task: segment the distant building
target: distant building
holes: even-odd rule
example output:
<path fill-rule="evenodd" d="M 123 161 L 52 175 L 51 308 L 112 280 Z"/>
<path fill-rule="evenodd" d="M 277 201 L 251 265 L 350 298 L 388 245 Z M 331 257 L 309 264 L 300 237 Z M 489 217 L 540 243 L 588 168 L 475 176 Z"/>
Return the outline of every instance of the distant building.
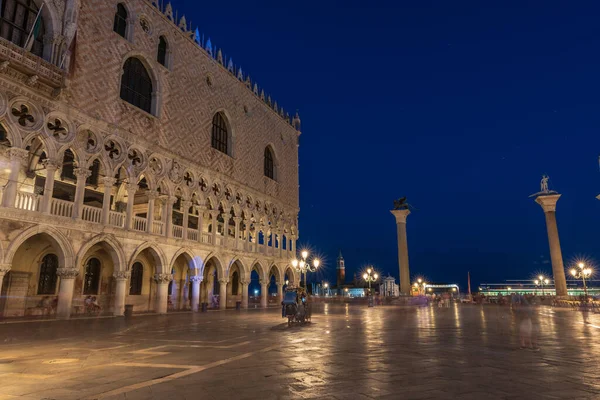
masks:
<path fill-rule="evenodd" d="M 343 286 L 345 282 L 345 262 L 340 249 L 339 255 L 337 259 L 337 286 L 338 288 Z"/>
<path fill-rule="evenodd" d="M 398 297 L 400 294 L 400 290 L 399 285 L 395 283 L 395 278 L 389 275 L 383 279 L 379 288 L 380 295 L 386 297 Z"/>

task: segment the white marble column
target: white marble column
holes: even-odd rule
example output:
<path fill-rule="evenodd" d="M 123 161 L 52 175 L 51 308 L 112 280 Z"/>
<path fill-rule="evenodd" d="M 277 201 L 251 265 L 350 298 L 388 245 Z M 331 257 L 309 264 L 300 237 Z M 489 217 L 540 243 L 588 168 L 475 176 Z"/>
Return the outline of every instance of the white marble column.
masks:
<path fill-rule="evenodd" d="M 240 281 L 240 282 L 242 286 L 242 295 L 241 306 L 244 310 L 248 308 L 249 300 L 248 294 L 249 290 L 249 281 L 242 281 L 244 280 Z"/>
<path fill-rule="evenodd" d="M 541 206 L 544 212 L 546 221 L 553 275 L 556 293 L 557 296 L 562 297 L 568 296 L 566 280 L 562 255 L 556 219 L 556 204 L 561 195 L 559 194 L 545 194 L 537 197 L 535 201 Z"/>
<path fill-rule="evenodd" d="M 407 209 L 403 210 L 392 210 L 391 213 L 395 216 L 397 227 L 398 258 L 399 262 L 399 273 L 400 293 L 406 295 L 410 295 L 411 288 L 409 266 L 408 247 L 407 243 L 406 222 L 407 217 L 411 212 Z"/>
<path fill-rule="evenodd" d="M 260 303 L 262 308 L 266 308 L 268 305 L 268 281 L 262 280 L 261 278 L 260 282 L 261 288 L 261 294 Z"/>
<path fill-rule="evenodd" d="M 200 296 L 200 285 L 202 281 L 202 276 L 191 276 L 190 281 L 192 285 L 192 296 L 191 303 L 192 311 L 197 312 L 199 308 Z"/>
<path fill-rule="evenodd" d="M 133 217 L 133 209 L 134 205 L 135 195 L 138 189 L 138 183 L 129 183 L 127 186 L 128 201 L 127 202 L 126 212 L 125 229 L 129 230 L 132 229 Z"/>
<path fill-rule="evenodd" d="M 57 276 L 60 277 L 60 282 L 56 315 L 60 319 L 66 319 L 70 318 L 71 312 L 71 308 L 73 296 L 75 279 L 79 273 L 78 269 L 68 268 L 58 268 L 57 272 Z"/>
<path fill-rule="evenodd" d="M 159 193 L 155 190 L 150 190 L 148 191 L 147 192 L 148 202 L 147 221 L 147 225 L 146 229 L 147 233 L 152 234 L 153 232 L 153 227 L 155 207 L 155 201 L 158 197 Z"/>
<path fill-rule="evenodd" d="M 54 161 L 48 160 L 46 162 L 46 178 L 44 187 L 44 191 L 43 200 L 40 211 L 46 214 L 50 213 L 51 206 L 53 194 L 54 184 L 55 178 L 55 174 L 58 168 L 58 163 Z"/>
<path fill-rule="evenodd" d="M 116 181 L 114 177 L 109 176 L 102 178 L 104 186 L 103 198 L 102 217 L 102 221 L 103 225 L 109 225 L 109 218 L 111 207 L 111 201 L 112 189 Z"/>
<path fill-rule="evenodd" d="M 82 216 L 84 199 L 86 183 L 87 178 L 89 177 L 91 173 L 88 169 L 82 168 L 75 168 L 74 173 L 77 179 L 72 218 L 78 220 L 80 220 Z"/>
<path fill-rule="evenodd" d="M 10 171 L 8 181 L 3 190 L 3 194 L 2 203 L 4 207 L 14 207 L 18 188 L 18 183 L 19 175 L 23 163 L 27 161 L 29 156 L 29 152 L 23 149 L 12 147 L 7 150 L 10 161 Z"/>
<path fill-rule="evenodd" d="M 168 309 L 168 288 L 169 284 L 173 279 L 173 274 L 155 274 L 154 279 L 157 284 L 156 299 L 155 312 L 159 314 L 166 314 Z"/>
<path fill-rule="evenodd" d="M 116 316 L 124 316 L 126 293 L 127 295 L 127 284 L 129 280 L 130 276 L 130 271 L 116 271 L 113 275 L 116 280 L 115 300 L 114 305 L 114 309 L 113 314 Z"/>
<path fill-rule="evenodd" d="M 241 217 L 234 217 L 235 227 L 235 234 L 234 232 L 235 238 L 235 249 L 237 250 L 239 249 L 240 235 L 240 226 L 242 219 Z"/>
<path fill-rule="evenodd" d="M 219 309 L 224 310 L 226 309 L 227 305 L 227 286 L 228 280 L 226 279 L 219 279 Z"/>
<path fill-rule="evenodd" d="M 192 201 L 186 200 L 188 201 L 182 201 L 183 213 L 183 239 L 187 241 L 188 235 L 187 236 L 189 221 L 189 210 L 192 205 Z"/>
<path fill-rule="evenodd" d="M 167 238 L 171 238 L 173 235 L 173 206 L 177 200 L 177 197 L 173 196 L 170 196 L 166 201 L 165 225 L 166 233 Z"/>

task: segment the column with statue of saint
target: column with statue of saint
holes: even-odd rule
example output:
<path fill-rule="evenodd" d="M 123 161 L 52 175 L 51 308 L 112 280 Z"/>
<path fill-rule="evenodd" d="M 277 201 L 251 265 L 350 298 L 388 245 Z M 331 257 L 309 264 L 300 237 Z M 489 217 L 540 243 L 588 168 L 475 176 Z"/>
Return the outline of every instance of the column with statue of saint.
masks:
<path fill-rule="evenodd" d="M 394 209 L 390 211 L 395 216 L 397 227 L 398 254 L 399 266 L 399 277 L 400 295 L 410 295 L 411 288 L 410 279 L 409 264 L 408 249 L 406 227 L 406 222 L 407 218 L 410 213 L 409 205 L 405 197 L 394 201 Z"/>

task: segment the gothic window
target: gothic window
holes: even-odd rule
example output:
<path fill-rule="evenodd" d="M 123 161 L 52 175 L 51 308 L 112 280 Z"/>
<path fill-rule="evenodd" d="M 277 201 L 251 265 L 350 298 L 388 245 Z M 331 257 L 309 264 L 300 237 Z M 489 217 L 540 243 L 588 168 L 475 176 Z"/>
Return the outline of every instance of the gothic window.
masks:
<path fill-rule="evenodd" d="M 264 151 L 264 175 L 269 178 L 274 180 L 275 179 L 274 168 L 274 159 L 273 154 L 270 148 L 266 147 Z"/>
<path fill-rule="evenodd" d="M 91 173 L 89 177 L 87 178 L 86 185 L 96 187 L 98 186 L 98 182 L 100 169 L 100 161 L 97 159 L 95 159 L 89 169 Z"/>
<path fill-rule="evenodd" d="M 133 264 L 131 273 L 130 290 L 129 295 L 142 295 L 143 273 L 143 266 L 139 261 Z"/>
<path fill-rule="evenodd" d="M 160 36 L 159 41 L 157 57 L 157 61 L 162 65 L 166 67 L 167 67 L 167 55 L 168 45 L 165 38 L 162 36 Z"/>
<path fill-rule="evenodd" d="M 127 102 L 149 113 L 152 111 L 152 99 L 153 85 L 149 74 L 142 62 L 137 58 L 129 58 L 125 63 L 122 76 L 120 97 Z"/>
<path fill-rule="evenodd" d="M 43 56 L 43 39 L 45 32 L 44 22 L 40 14 L 39 22 L 36 25 L 39 9 L 33 0 L 5 0 L 0 3 L 1 8 L 0 13 L 0 36 L 21 47 L 26 48 L 34 54 L 41 57 Z M 29 45 L 27 42 L 30 36 L 32 33 Z"/>
<path fill-rule="evenodd" d="M 117 11 L 114 18 L 114 25 L 113 30 L 118 34 L 124 38 L 126 38 L 127 24 L 128 14 L 126 9 L 123 4 L 119 3 L 117 6 Z"/>
<path fill-rule="evenodd" d="M 43 257 L 40 267 L 39 279 L 38 284 L 38 295 L 51 295 L 55 294 L 56 290 L 57 279 L 58 257 L 54 254 L 48 254 Z"/>
<path fill-rule="evenodd" d="M 99 287 L 100 277 L 101 264 L 99 260 L 95 258 L 91 258 L 87 263 L 85 267 L 84 282 L 84 288 L 83 295 L 97 295 Z"/>
<path fill-rule="evenodd" d="M 234 271 L 233 275 L 232 276 L 232 295 L 238 295 L 239 285 L 239 275 L 237 271 Z"/>
<path fill-rule="evenodd" d="M 221 112 L 214 114 L 212 125 L 212 147 L 218 150 L 223 153 L 228 154 L 228 144 L 229 134 L 226 122 L 224 117 Z"/>
<path fill-rule="evenodd" d="M 75 162 L 75 158 L 74 154 L 70 149 L 66 149 L 64 153 L 62 166 L 61 179 L 65 180 L 66 179 L 72 180 L 76 181 L 76 177 L 74 174 Z"/>

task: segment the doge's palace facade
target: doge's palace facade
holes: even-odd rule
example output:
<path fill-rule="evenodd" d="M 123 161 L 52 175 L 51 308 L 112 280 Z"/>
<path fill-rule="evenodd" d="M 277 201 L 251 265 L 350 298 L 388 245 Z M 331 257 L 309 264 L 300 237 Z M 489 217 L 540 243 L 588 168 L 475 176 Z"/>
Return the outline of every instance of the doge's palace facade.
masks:
<path fill-rule="evenodd" d="M 126 304 L 134 305 L 134 312 L 197 309 L 202 302 L 222 308 L 248 305 L 249 276 L 254 269 L 261 279 L 261 305 L 266 307 L 269 284 L 275 281 L 280 297 L 286 280 L 293 282 L 298 278 L 288 263 L 295 252 L 299 206 L 298 179 L 298 141 L 301 123 L 297 114 L 292 118 L 244 72 L 174 12 L 171 5 L 144 0 L 2 0 L 0 28 L 0 272 L 0 316 L 8 317 L 54 313 L 63 318 L 86 311 L 85 299 L 94 299 L 104 312 L 122 316 Z M 40 34 L 27 40 L 39 14 Z"/>

